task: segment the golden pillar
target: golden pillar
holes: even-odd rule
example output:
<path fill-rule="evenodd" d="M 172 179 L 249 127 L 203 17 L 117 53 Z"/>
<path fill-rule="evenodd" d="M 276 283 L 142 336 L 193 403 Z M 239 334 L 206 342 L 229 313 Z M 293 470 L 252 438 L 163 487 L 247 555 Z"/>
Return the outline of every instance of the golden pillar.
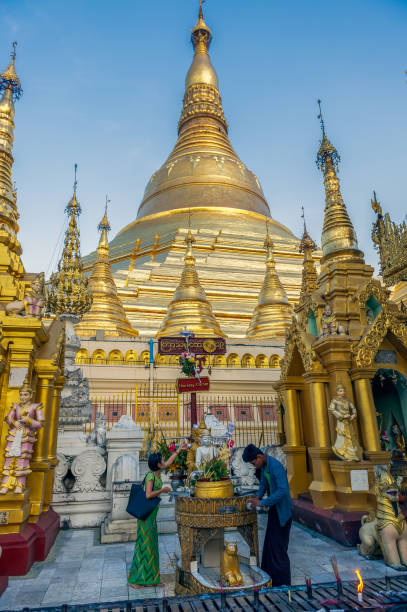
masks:
<path fill-rule="evenodd" d="M 376 369 L 362 369 L 358 368 L 351 371 L 351 377 L 354 384 L 359 423 L 362 436 L 364 450 L 366 458 L 376 463 L 388 463 L 390 459 L 390 453 L 381 449 L 376 411 L 371 384 L 371 379 L 375 376 Z"/>
<path fill-rule="evenodd" d="M 334 507 L 336 503 L 335 486 L 330 467 L 328 462 L 334 458 L 331 446 L 328 415 L 326 400 L 326 385 L 329 381 L 328 375 L 314 373 L 303 376 L 309 387 L 309 392 L 311 404 L 314 446 L 308 449 L 309 455 L 312 461 L 312 475 L 313 479 L 309 488 L 314 505 L 318 507 L 326 508 L 330 508 Z"/>
<path fill-rule="evenodd" d="M 276 385 L 274 388 L 284 390 L 286 399 L 285 405 L 284 422 L 284 426 L 287 443 L 283 448 L 287 457 L 287 475 L 292 497 L 296 498 L 301 493 L 307 491 L 309 483 L 306 461 L 306 448 L 303 443 L 301 431 L 301 427 L 298 392 L 303 386 L 303 382 L 300 377 L 297 383 L 285 383 Z"/>
<path fill-rule="evenodd" d="M 36 522 L 43 511 L 44 487 L 46 475 L 50 468 L 50 464 L 48 458 L 48 447 L 51 425 L 50 420 L 52 405 L 52 401 L 54 380 L 58 370 L 58 366 L 50 364 L 48 360 L 37 360 L 35 363 L 35 370 L 38 376 L 37 387 L 36 400 L 42 403 L 45 417 L 44 426 L 38 431 L 37 438 L 31 462 L 32 473 L 28 477 L 27 483 L 31 490 L 31 503 L 30 522 Z"/>
<path fill-rule="evenodd" d="M 43 512 L 47 511 L 51 502 L 53 489 L 53 484 L 54 470 L 58 462 L 56 454 L 58 433 L 59 410 L 61 390 L 64 384 L 64 378 L 61 374 L 54 382 L 52 399 L 51 403 L 50 420 L 50 426 L 48 444 L 48 460 L 50 467 L 46 474 L 46 478 L 44 490 L 43 508 Z"/>

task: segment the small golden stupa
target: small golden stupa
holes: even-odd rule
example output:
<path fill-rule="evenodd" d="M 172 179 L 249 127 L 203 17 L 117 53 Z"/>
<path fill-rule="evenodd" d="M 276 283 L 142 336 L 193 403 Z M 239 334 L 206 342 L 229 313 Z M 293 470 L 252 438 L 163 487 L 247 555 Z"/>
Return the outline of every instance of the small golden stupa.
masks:
<path fill-rule="evenodd" d="M 266 271 L 263 285 L 258 298 L 258 304 L 255 309 L 247 333 L 247 337 L 263 338 L 284 337 L 287 330 L 290 326 L 292 317 L 292 308 L 290 304 L 285 290 L 281 283 L 276 270 L 273 252 L 273 243 L 269 235 L 267 227 L 267 236 L 264 244 L 267 253 L 266 264 Z"/>
<path fill-rule="evenodd" d="M 197 336 L 218 336 L 225 337 L 213 313 L 211 305 L 207 299 L 205 292 L 200 283 L 198 275 L 195 266 L 195 258 L 193 254 L 192 247 L 194 240 L 190 229 L 185 239 L 187 247 L 184 259 L 184 267 L 179 284 L 169 305 L 167 314 L 157 334 L 158 337 L 163 336 L 176 336 L 184 329 L 186 324 L 189 330 L 193 332 Z"/>
<path fill-rule="evenodd" d="M 117 293 L 109 261 L 109 246 L 107 236 L 110 226 L 107 215 L 107 202 L 106 204 L 105 213 L 97 228 L 101 233 L 97 251 L 97 259 L 89 279 L 89 286 L 92 299 L 92 304 L 90 309 L 76 326 L 76 331 L 79 336 L 83 337 L 95 335 L 96 330 L 103 330 L 107 336 L 138 335 L 138 332 L 131 327 Z"/>

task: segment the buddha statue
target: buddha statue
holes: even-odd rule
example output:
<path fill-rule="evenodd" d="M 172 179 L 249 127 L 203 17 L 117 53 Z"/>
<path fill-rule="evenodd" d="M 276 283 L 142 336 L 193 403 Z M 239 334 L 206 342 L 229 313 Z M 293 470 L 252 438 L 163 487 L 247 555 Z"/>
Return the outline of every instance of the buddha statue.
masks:
<path fill-rule="evenodd" d="M 227 431 L 227 427 L 219 421 L 219 419 L 213 414 L 214 410 L 214 406 L 208 406 L 208 412 L 204 414 L 204 418 L 205 428 L 210 431 L 210 435 L 213 437 L 220 438 L 226 436 Z"/>
<path fill-rule="evenodd" d="M 217 451 L 216 447 L 212 445 L 212 439 L 210 435 L 208 430 L 204 430 L 201 438 L 200 445 L 196 450 L 195 459 L 195 464 L 198 470 L 204 463 L 210 460 L 217 456 Z"/>
<path fill-rule="evenodd" d="M 357 415 L 356 409 L 352 402 L 346 397 L 346 391 L 343 384 L 339 383 L 336 388 L 336 397 L 333 398 L 329 406 L 329 411 L 336 417 L 336 432 L 337 436 L 332 449 L 336 456 L 341 459 L 347 461 L 361 461 L 362 457 L 362 450 L 359 445 L 354 425 Z"/>

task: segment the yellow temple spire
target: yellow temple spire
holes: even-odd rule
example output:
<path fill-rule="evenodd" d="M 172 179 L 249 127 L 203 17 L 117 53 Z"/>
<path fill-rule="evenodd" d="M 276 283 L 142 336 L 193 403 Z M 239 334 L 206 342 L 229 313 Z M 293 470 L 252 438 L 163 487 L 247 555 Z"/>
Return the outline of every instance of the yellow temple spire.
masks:
<path fill-rule="evenodd" d="M 89 290 L 87 280 L 84 275 L 80 249 L 80 235 L 77 220 L 82 211 L 77 197 L 77 164 L 75 164 L 75 177 L 73 189 L 73 195 L 65 210 L 68 216 L 68 227 L 65 233 L 64 245 L 56 272 L 51 275 L 47 300 L 48 309 L 55 314 L 66 314 L 80 317 L 89 310 L 92 300 Z"/>
<path fill-rule="evenodd" d="M 321 110 L 321 100 L 317 100 L 320 112 L 318 116 L 321 122 L 322 136 L 316 162 L 319 169 L 323 172 L 326 198 L 324 221 L 321 242 L 323 254 L 322 264 L 328 259 L 335 257 L 346 258 L 355 258 L 363 261 L 363 253 L 359 250 L 356 233 L 349 216 L 341 194 L 337 172 L 340 159 L 338 152 L 326 136 L 324 123 Z"/>
<path fill-rule="evenodd" d="M 227 207 L 246 210 L 269 216 L 270 212 L 258 179 L 241 161 L 232 146 L 228 136 L 228 127 L 223 110 L 217 74 L 211 62 L 209 50 L 213 34 L 205 21 L 201 4 L 197 21 L 191 32 L 191 40 L 194 51 L 192 62 L 185 79 L 185 91 L 180 119 L 178 125 L 178 138 L 174 148 L 161 168 L 154 172 L 146 188 L 138 213 L 138 218 L 175 209 L 203 206 L 218 207 Z"/>
<path fill-rule="evenodd" d="M 204 290 L 200 283 L 197 271 L 195 267 L 195 259 L 192 246 L 195 240 L 192 235 L 190 228 L 185 239 L 186 245 L 186 251 L 184 259 L 184 266 L 179 284 L 168 307 L 167 314 L 164 319 L 158 332 L 156 337 L 167 336 L 176 336 L 183 330 L 185 326 L 197 336 L 216 336 L 227 337 L 220 328 Z"/>
<path fill-rule="evenodd" d="M 317 246 L 310 236 L 307 230 L 305 219 L 304 207 L 302 207 L 303 228 L 303 232 L 299 248 L 299 252 L 304 254 L 303 262 L 302 281 L 298 307 L 301 307 L 304 303 L 307 297 L 312 294 L 317 287 L 317 272 L 314 260 L 312 254 L 317 248 Z"/>
<path fill-rule="evenodd" d="M 258 299 L 258 303 L 255 309 L 248 329 L 246 334 L 248 337 L 265 338 L 280 336 L 284 336 L 291 323 L 292 317 L 292 309 L 289 303 L 287 295 L 276 271 L 275 262 L 273 252 L 274 245 L 269 234 L 267 225 L 267 233 L 264 245 L 266 252 L 266 271 L 263 283 Z"/>
<path fill-rule="evenodd" d="M 21 85 L 15 70 L 16 41 L 13 45 L 10 65 L 0 76 L 0 213 L 0 273 L 2 289 L 0 297 L 0 302 L 9 302 L 19 296 L 19 281 L 22 277 L 24 270 L 20 257 L 22 250 L 17 237 L 19 228 L 18 224 L 17 193 L 13 186 L 11 172 L 14 159 L 12 153 L 14 137 L 14 101 L 20 97 L 22 93 Z"/>
<path fill-rule="evenodd" d="M 137 331 L 133 329 L 126 315 L 121 301 L 117 294 L 117 290 L 112 273 L 109 258 L 110 251 L 108 241 L 108 233 L 111 229 L 107 214 L 107 206 L 109 201 L 106 195 L 106 200 L 104 216 L 98 225 L 98 229 L 101 233 L 97 250 L 97 258 L 89 278 L 89 287 L 92 298 L 92 304 L 89 310 L 75 328 L 78 335 L 82 337 L 94 336 L 97 330 L 103 330 L 106 336 L 138 335 Z"/>

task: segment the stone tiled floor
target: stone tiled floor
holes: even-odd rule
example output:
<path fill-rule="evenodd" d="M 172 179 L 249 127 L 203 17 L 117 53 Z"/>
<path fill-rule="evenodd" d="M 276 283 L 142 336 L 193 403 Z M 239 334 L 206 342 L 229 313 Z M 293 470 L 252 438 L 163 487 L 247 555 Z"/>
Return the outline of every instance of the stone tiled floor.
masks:
<path fill-rule="evenodd" d="M 127 574 L 132 560 L 134 543 L 101 545 L 99 539 L 99 530 L 79 530 L 61 531 L 53 548 L 45 562 L 35 564 L 26 576 L 10 578 L 9 586 L 0 599 L 0 610 L 20 610 L 25 607 L 54 606 L 65 603 L 70 604 L 94 603 L 153 597 L 161 597 L 164 593 L 164 588 L 147 588 L 135 591 L 127 586 Z M 344 547 L 315 533 L 294 525 L 292 529 L 289 550 L 292 570 L 293 584 L 303 584 L 305 574 L 311 575 L 313 583 L 333 580 L 329 558 L 332 554 L 336 555 L 343 580 L 354 578 L 354 569 L 360 569 L 364 578 L 399 574 L 386 567 L 382 561 L 368 561 L 359 556 L 356 550 Z M 175 535 L 162 535 L 159 541 L 161 578 L 166 585 L 165 590 L 168 595 L 174 594 L 174 554 L 180 555 L 178 539 Z M 260 542 L 262 545 L 266 517 L 259 516 Z M 245 553 L 245 546 L 239 541 L 239 552 Z"/>

